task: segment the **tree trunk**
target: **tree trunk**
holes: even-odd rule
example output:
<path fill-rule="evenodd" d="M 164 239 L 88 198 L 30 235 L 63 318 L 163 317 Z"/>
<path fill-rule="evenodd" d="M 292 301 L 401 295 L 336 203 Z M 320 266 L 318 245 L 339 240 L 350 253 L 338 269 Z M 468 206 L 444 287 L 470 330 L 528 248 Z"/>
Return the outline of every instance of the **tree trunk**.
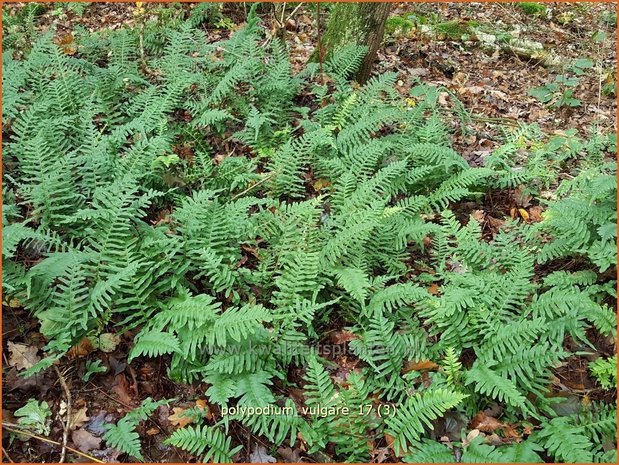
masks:
<path fill-rule="evenodd" d="M 368 46 L 368 52 L 356 76 L 358 82 L 363 83 L 369 78 L 378 49 L 383 40 L 385 24 L 391 8 L 391 3 L 381 3 L 336 3 L 333 7 L 327 26 L 327 30 L 321 40 L 321 46 L 327 55 L 334 51 L 351 44 Z"/>

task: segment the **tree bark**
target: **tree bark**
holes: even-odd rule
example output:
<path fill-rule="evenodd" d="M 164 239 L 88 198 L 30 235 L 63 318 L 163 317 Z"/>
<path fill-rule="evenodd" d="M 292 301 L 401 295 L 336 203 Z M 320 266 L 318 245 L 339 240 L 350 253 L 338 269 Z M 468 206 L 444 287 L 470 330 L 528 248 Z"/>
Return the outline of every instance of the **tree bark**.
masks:
<path fill-rule="evenodd" d="M 378 49 L 382 42 L 384 35 L 385 24 L 391 8 L 391 3 L 381 3 L 338 3 L 334 5 L 327 25 L 327 29 L 321 40 L 321 46 L 327 55 L 349 44 L 364 45 L 368 47 L 368 52 L 356 76 L 356 80 L 360 83 L 364 83 L 370 76 L 374 60 L 375 61 Z"/>

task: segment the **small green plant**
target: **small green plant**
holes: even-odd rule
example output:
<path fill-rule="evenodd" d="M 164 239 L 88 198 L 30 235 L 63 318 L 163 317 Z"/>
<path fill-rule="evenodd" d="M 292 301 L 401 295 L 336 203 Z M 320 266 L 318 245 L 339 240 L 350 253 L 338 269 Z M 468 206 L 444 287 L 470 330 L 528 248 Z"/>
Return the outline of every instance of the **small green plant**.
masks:
<path fill-rule="evenodd" d="M 605 389 L 612 389 L 617 388 L 617 355 L 612 356 L 612 357 L 605 359 L 601 357 L 589 364 L 589 369 L 600 385 Z"/>
<path fill-rule="evenodd" d="M 50 418 L 52 413 L 47 401 L 42 401 L 40 402 L 34 399 L 29 399 L 25 405 L 14 412 L 14 416 L 18 418 L 17 423 L 22 426 L 32 431 L 46 436 L 50 434 Z"/>
<path fill-rule="evenodd" d="M 582 58 L 576 60 L 573 65 L 566 69 L 566 73 L 557 75 L 553 81 L 543 86 L 533 88 L 528 91 L 528 94 L 533 97 L 553 108 L 568 107 L 576 107 L 582 104 L 581 100 L 575 98 L 574 93 L 575 89 L 580 83 L 579 77 L 584 75 L 588 69 L 593 67 L 593 60 Z"/>
<path fill-rule="evenodd" d="M 160 406 L 169 404 L 173 399 L 168 400 L 154 401 L 149 397 L 142 402 L 140 406 L 128 413 L 115 424 L 109 424 L 105 426 L 106 431 L 103 437 L 109 446 L 129 455 L 143 462 L 144 458 L 141 451 L 140 437 L 136 430 L 140 421 L 147 420 Z"/>
<path fill-rule="evenodd" d="M 531 2 L 518 2 L 518 6 L 525 14 L 533 16 L 542 16 L 546 14 L 546 7 L 543 3 Z"/>
<path fill-rule="evenodd" d="M 215 22 L 215 27 L 223 29 L 232 30 L 234 29 L 235 25 L 233 21 L 229 18 L 225 17 L 221 17 L 218 21 Z"/>
<path fill-rule="evenodd" d="M 104 373 L 107 371 L 107 367 L 101 365 L 101 360 L 97 360 L 93 362 L 90 361 L 86 362 L 86 371 L 82 377 L 83 382 L 88 382 L 93 374 L 100 373 Z"/>
<path fill-rule="evenodd" d="M 579 83 L 579 79 L 562 75 L 557 75 L 554 81 L 542 86 L 530 89 L 528 94 L 536 98 L 541 102 L 547 104 L 551 107 L 557 108 L 566 106 L 571 107 L 576 107 L 581 105 L 581 100 L 574 98 L 574 89 Z"/>

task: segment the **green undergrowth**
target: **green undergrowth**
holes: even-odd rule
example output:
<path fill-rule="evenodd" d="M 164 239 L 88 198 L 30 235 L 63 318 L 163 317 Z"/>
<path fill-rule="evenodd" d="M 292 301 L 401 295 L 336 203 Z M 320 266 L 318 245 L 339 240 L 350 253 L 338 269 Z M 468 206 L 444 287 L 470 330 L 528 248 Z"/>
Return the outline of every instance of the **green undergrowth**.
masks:
<path fill-rule="evenodd" d="M 480 167 L 473 167 L 449 145 L 452 123 L 466 118 L 465 113 L 439 111 L 439 89 L 422 83 L 412 90 L 414 106 L 395 90 L 396 74 L 385 73 L 360 86 L 349 81 L 366 53 L 362 47 L 347 47 L 324 64 L 324 77 L 316 63 L 293 75 L 286 48 L 275 39 L 265 40 L 259 19 L 251 12 L 245 27 L 220 43 L 210 43 L 197 20 L 186 19 L 165 27 L 126 29 L 77 36 L 76 53 L 66 55 L 49 34 L 39 35 L 30 50 L 13 49 L 10 35 L 3 53 L 3 289 L 5 298 L 17 299 L 39 322 L 47 356 L 25 374 L 30 375 L 61 359 L 79 340 L 108 331 L 136 334 L 129 355 L 130 364 L 161 356 L 177 383 L 205 382 L 212 410 L 239 407 L 230 414 L 211 418 L 197 415 L 193 424 L 174 432 L 167 441 L 202 460 L 231 461 L 249 456 L 232 432 L 238 423 L 271 446 L 302 447 L 308 454 L 327 453 L 336 461 L 365 462 L 388 436 L 393 460 L 463 462 L 614 461 L 616 406 L 595 400 L 565 417 L 556 413 L 555 371 L 574 357 L 596 352 L 594 335 L 615 338 L 614 283 L 608 277 L 616 266 L 616 164 L 605 157 L 609 138 L 578 139 L 580 163 L 573 164 L 567 139 L 524 144 L 516 133 Z M 509 219 L 490 239 L 482 223 L 458 210 L 460 202 L 481 202 L 488 192 L 527 188 L 546 211 L 543 221 L 531 224 Z M 502 423 L 513 425 L 519 442 L 489 445 L 483 437 L 466 441 L 468 419 L 492 405 L 500 406 Z M 135 426 L 164 402 L 149 400 L 107 430 L 106 441 L 137 460 L 143 458 Z M 353 369 L 338 369 L 339 358 L 319 350 L 333 330 L 347 330 L 346 358 L 357 361 Z M 432 436 L 435 424 L 458 415 L 466 420 L 449 447 Z M 264 408 L 276 414 L 244 415 L 242 408 Z M 541 200 L 537 194 L 558 185 L 556 193 Z M 569 176 L 558 176 L 567 165 L 573 167 Z M 413 368 L 431 360 L 433 369 Z"/>

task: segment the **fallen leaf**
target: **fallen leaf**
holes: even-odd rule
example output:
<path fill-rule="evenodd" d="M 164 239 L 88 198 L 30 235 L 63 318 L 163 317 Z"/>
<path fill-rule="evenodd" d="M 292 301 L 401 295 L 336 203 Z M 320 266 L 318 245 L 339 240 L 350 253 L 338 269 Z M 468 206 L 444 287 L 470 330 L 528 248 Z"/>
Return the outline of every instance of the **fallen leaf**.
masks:
<path fill-rule="evenodd" d="M 72 411 L 69 427 L 71 429 L 75 429 L 80 427 L 86 423 L 90 419 L 87 415 L 87 407 L 85 406 L 76 411 Z"/>
<path fill-rule="evenodd" d="M 530 222 L 534 223 L 543 221 L 543 210 L 542 208 L 538 206 L 534 206 L 534 207 L 529 208 L 529 218 Z"/>
<path fill-rule="evenodd" d="M 82 429 L 78 429 L 72 432 L 72 440 L 77 449 L 83 452 L 87 452 L 91 450 L 100 448 L 102 439 L 98 438 L 88 431 Z"/>
<path fill-rule="evenodd" d="M 250 463 L 275 463 L 276 459 L 272 456 L 268 454 L 265 447 L 259 444 L 255 444 L 253 452 L 250 455 Z"/>
<path fill-rule="evenodd" d="M 317 180 L 313 183 L 313 187 L 315 191 L 319 192 L 320 191 L 326 187 L 330 186 L 331 184 L 329 180 L 321 178 Z"/>
<path fill-rule="evenodd" d="M 488 224 L 489 224 L 492 231 L 496 233 L 497 232 L 504 226 L 505 222 L 504 220 L 498 219 L 489 215 L 487 216 Z"/>
<path fill-rule="evenodd" d="M 481 434 L 480 430 L 476 429 L 472 429 L 467 435 L 465 439 L 462 443 L 463 447 L 467 447 L 473 440 Z"/>
<path fill-rule="evenodd" d="M 168 421 L 169 421 L 171 425 L 176 426 L 180 428 L 184 427 L 193 422 L 192 416 L 188 415 L 183 415 L 186 409 L 179 407 L 175 407 L 171 410 L 173 410 L 173 414 L 168 417 Z"/>
<path fill-rule="evenodd" d="M 69 32 L 56 41 L 57 45 L 59 45 L 64 53 L 68 55 L 74 55 L 77 51 L 77 46 L 75 42 L 73 34 Z"/>
<path fill-rule="evenodd" d="M 359 338 L 359 336 L 349 331 L 338 331 L 331 333 L 330 338 L 332 343 L 338 345 Z"/>
<path fill-rule="evenodd" d="M 114 351 L 120 343 L 121 339 L 119 335 L 114 333 L 104 333 L 92 339 L 92 343 L 95 348 L 97 348 L 106 353 L 109 353 Z"/>
<path fill-rule="evenodd" d="M 388 447 L 384 447 L 382 448 L 374 449 L 372 452 L 373 463 L 381 463 L 386 462 L 390 454 L 389 449 Z"/>
<path fill-rule="evenodd" d="M 9 341 L 8 344 L 8 349 L 10 353 L 9 364 L 10 366 L 14 366 L 18 370 L 29 369 L 41 359 L 40 357 L 36 355 L 38 348 L 35 346 L 30 346 L 23 344 L 14 343 Z"/>
<path fill-rule="evenodd" d="M 529 222 L 529 215 L 527 211 L 523 208 L 518 208 L 518 212 L 519 214 L 525 222 Z"/>
<path fill-rule="evenodd" d="M 101 411 L 96 415 L 92 416 L 89 421 L 86 425 L 85 428 L 96 435 L 103 435 L 106 431 L 105 424 L 112 421 L 112 417 L 105 411 Z"/>
<path fill-rule="evenodd" d="M 498 429 L 503 429 L 506 425 L 502 422 L 493 417 L 487 415 L 483 412 L 479 412 L 471 421 L 470 427 L 473 429 L 477 429 L 483 432 L 492 433 Z"/>
<path fill-rule="evenodd" d="M 146 432 L 147 435 L 152 436 L 153 436 L 159 433 L 160 431 L 158 428 L 155 427 L 148 429 Z"/>
<path fill-rule="evenodd" d="M 277 452 L 285 462 L 290 463 L 299 463 L 301 458 L 300 449 L 293 449 L 289 447 L 280 447 Z"/>
<path fill-rule="evenodd" d="M 112 387 L 112 391 L 117 395 L 121 403 L 129 405 L 133 405 L 133 400 L 129 392 L 130 389 L 128 381 L 126 377 L 122 372 L 115 377 L 115 381 Z"/>
<path fill-rule="evenodd" d="M 432 295 L 437 295 L 439 292 L 439 286 L 435 283 L 434 283 L 428 287 L 427 291 Z"/>
<path fill-rule="evenodd" d="M 89 354 L 95 350 L 89 338 L 83 337 L 76 345 L 71 348 L 67 354 L 69 358 L 73 358 L 85 356 Z"/>
<path fill-rule="evenodd" d="M 387 433 L 384 433 L 384 435 L 387 447 L 392 450 L 395 442 L 395 438 Z"/>
<path fill-rule="evenodd" d="M 485 214 L 483 210 L 474 210 L 471 214 L 471 215 L 476 221 L 481 222 L 484 220 Z"/>
<path fill-rule="evenodd" d="M 213 419 L 212 414 L 208 406 L 207 400 L 203 399 L 200 399 L 196 400 L 196 407 L 204 412 L 204 415 L 207 420 L 210 421 Z"/>
<path fill-rule="evenodd" d="M 426 360 L 416 361 L 415 362 L 411 361 L 406 362 L 404 368 L 405 373 L 412 371 L 428 371 L 435 370 L 438 368 L 437 364 L 427 359 Z"/>
<path fill-rule="evenodd" d="M 470 427 L 476 430 L 494 435 L 497 430 L 502 431 L 502 443 L 507 442 L 511 442 L 515 439 L 519 439 L 521 437 L 518 433 L 512 426 L 501 421 L 493 417 L 488 415 L 485 412 L 481 411 L 471 420 Z"/>

